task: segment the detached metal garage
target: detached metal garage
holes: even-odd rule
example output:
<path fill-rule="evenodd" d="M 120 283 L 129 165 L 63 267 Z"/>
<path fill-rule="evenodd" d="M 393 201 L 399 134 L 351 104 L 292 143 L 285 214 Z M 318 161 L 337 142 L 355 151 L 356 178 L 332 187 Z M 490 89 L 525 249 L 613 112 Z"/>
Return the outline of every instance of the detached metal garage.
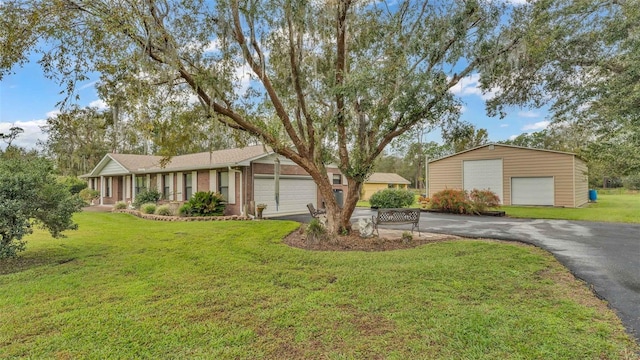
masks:
<path fill-rule="evenodd" d="M 475 189 L 489 189 L 497 194 L 504 205 L 534 205 L 568 207 L 579 207 L 588 202 L 588 189 L 587 166 L 577 155 L 570 153 L 497 144 L 488 144 L 429 162 L 428 167 L 428 191 L 429 197 L 439 191 L 449 188 L 470 190 Z"/>

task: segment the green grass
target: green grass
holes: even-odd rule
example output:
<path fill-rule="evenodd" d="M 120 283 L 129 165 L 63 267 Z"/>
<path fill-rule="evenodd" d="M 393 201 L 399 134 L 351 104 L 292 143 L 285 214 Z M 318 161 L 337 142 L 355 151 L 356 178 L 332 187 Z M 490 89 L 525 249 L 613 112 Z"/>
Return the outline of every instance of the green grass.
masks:
<path fill-rule="evenodd" d="M 635 358 L 638 348 L 623 329 L 617 316 L 543 250 L 522 245 L 484 241 L 456 241 L 436 243 L 413 249 L 385 252 L 314 252 L 290 248 L 279 240 L 299 225 L 292 222 L 152 222 L 124 214 L 82 213 L 75 216 L 81 228 L 66 239 L 50 239 L 43 231 L 29 237 L 28 249 L 20 259 L 0 262 L 0 358 L 118 358 L 349 359 L 353 358 L 420 359 L 604 359 Z"/>
<path fill-rule="evenodd" d="M 625 193 L 607 192 L 605 193 L 598 193 L 598 198 L 596 203 L 591 203 L 582 208 L 562 208 L 540 207 L 525 207 L 505 206 L 501 208 L 509 217 L 540 219 L 560 219 L 611 222 L 636 223 L 640 223 L 640 193 Z"/>

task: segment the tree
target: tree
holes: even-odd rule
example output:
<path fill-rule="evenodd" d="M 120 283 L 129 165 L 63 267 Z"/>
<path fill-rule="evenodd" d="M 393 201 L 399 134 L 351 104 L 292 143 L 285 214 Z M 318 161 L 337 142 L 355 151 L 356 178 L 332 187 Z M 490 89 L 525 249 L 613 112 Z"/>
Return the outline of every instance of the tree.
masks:
<path fill-rule="evenodd" d="M 61 237 L 64 230 L 76 229 L 77 225 L 72 220 L 73 213 L 79 211 L 83 202 L 76 196 L 72 196 L 64 184 L 58 183 L 52 173 L 52 166 L 49 161 L 40 157 L 33 153 L 28 154 L 21 150 L 12 150 L 0 154 L 0 259 L 14 256 L 25 248 L 24 236 L 32 232 L 33 223 L 46 229 L 55 237 Z"/>
<path fill-rule="evenodd" d="M 18 127 L 14 126 L 10 128 L 8 133 L 0 133 L 0 139 L 1 139 L 6 142 L 8 147 L 12 147 L 12 142 L 16 139 L 18 135 L 24 132 L 23 128 Z"/>
<path fill-rule="evenodd" d="M 588 160 L 590 169 L 600 169 L 607 176 L 623 176 L 640 171 L 640 157 L 634 149 L 640 148 L 640 139 L 637 135 L 640 131 L 640 59 L 637 55 L 640 51 L 640 8 L 637 1 L 595 1 L 545 0 L 538 1 L 528 26 L 521 28 L 525 34 L 516 51 L 506 55 L 490 65 L 481 75 L 484 89 L 499 88 L 498 96 L 488 103 L 490 113 L 502 113 L 506 105 L 525 105 L 537 107 L 547 104 L 551 107 L 553 124 L 582 132 L 580 145 L 572 147 Z"/>
<path fill-rule="evenodd" d="M 456 126 L 443 129 L 443 139 L 447 142 L 452 143 L 454 152 L 459 152 L 480 146 L 488 143 L 488 133 L 486 129 L 477 129 L 473 124 L 462 122 Z"/>
<path fill-rule="evenodd" d="M 100 112 L 95 108 L 82 108 L 74 107 L 68 111 L 63 112 L 46 120 L 46 125 L 40 128 L 48 135 L 43 145 L 46 153 L 55 161 L 57 170 L 63 175 L 77 176 L 88 172 L 96 165 L 108 150 L 108 141 L 107 134 L 109 118 L 107 113 Z"/>
<path fill-rule="evenodd" d="M 306 170 L 316 182 L 328 210 L 328 229 L 334 233 L 348 227 L 363 182 L 371 172 L 374 162 L 392 140 L 418 126 L 433 125 L 459 116 L 459 102 L 449 90 L 463 78 L 481 69 L 516 46 L 519 25 L 513 22 L 524 19 L 529 6 L 511 8 L 497 1 L 431 2 L 419 1 L 357 2 L 349 0 L 322 2 L 267 0 L 263 1 L 221 0 L 209 3 L 195 0 L 178 2 L 156 1 L 6 0 L 1 7 L 28 9 L 46 19 L 49 27 L 40 35 L 57 46 L 43 50 L 45 68 L 67 75 L 90 67 L 120 82 L 138 82 L 147 85 L 142 89 L 151 89 L 161 84 L 180 94 L 187 92 L 196 96 L 208 119 L 246 133 L 268 145 Z M 347 179 L 349 187 L 343 209 L 336 203 L 326 169 L 328 163 L 336 163 Z"/>

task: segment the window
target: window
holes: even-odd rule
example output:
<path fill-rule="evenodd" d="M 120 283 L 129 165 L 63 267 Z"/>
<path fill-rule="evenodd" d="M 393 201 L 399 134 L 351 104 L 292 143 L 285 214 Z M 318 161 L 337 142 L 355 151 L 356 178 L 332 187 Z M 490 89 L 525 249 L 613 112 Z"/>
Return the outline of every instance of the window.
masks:
<path fill-rule="evenodd" d="M 146 190 L 145 182 L 145 178 L 144 178 L 140 176 L 135 178 L 135 193 L 138 194 Z"/>
<path fill-rule="evenodd" d="M 184 177 L 184 188 L 185 200 L 189 200 L 191 198 L 192 194 L 192 173 L 188 173 L 183 175 Z"/>
<path fill-rule="evenodd" d="M 333 174 L 333 184 L 336 185 L 341 185 L 342 183 L 342 175 L 340 174 Z"/>
<path fill-rule="evenodd" d="M 218 175 L 218 191 L 222 196 L 223 200 L 228 200 L 229 193 L 228 189 L 229 185 L 229 179 L 228 172 L 219 172 Z"/>
<path fill-rule="evenodd" d="M 111 182 L 111 177 L 103 179 L 105 180 L 105 197 L 111 197 L 111 186 L 110 188 Z"/>
<path fill-rule="evenodd" d="M 172 175 L 166 174 L 164 175 L 163 176 L 163 199 L 168 200 L 170 199 L 171 191 L 170 186 L 171 182 L 170 177 Z"/>

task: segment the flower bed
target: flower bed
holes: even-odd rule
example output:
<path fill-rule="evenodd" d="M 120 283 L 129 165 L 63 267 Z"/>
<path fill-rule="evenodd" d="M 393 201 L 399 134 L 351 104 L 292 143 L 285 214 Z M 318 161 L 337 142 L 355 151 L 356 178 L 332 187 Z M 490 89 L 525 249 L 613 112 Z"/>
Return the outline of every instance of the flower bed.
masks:
<path fill-rule="evenodd" d="M 111 212 L 125 213 L 129 214 L 145 219 L 149 220 L 164 221 L 236 221 L 251 220 L 250 218 L 242 216 L 235 215 L 227 216 L 219 216 L 197 217 L 186 217 L 170 216 L 166 216 L 151 214 L 144 214 L 139 211 L 135 210 L 125 209 L 115 209 Z"/>

